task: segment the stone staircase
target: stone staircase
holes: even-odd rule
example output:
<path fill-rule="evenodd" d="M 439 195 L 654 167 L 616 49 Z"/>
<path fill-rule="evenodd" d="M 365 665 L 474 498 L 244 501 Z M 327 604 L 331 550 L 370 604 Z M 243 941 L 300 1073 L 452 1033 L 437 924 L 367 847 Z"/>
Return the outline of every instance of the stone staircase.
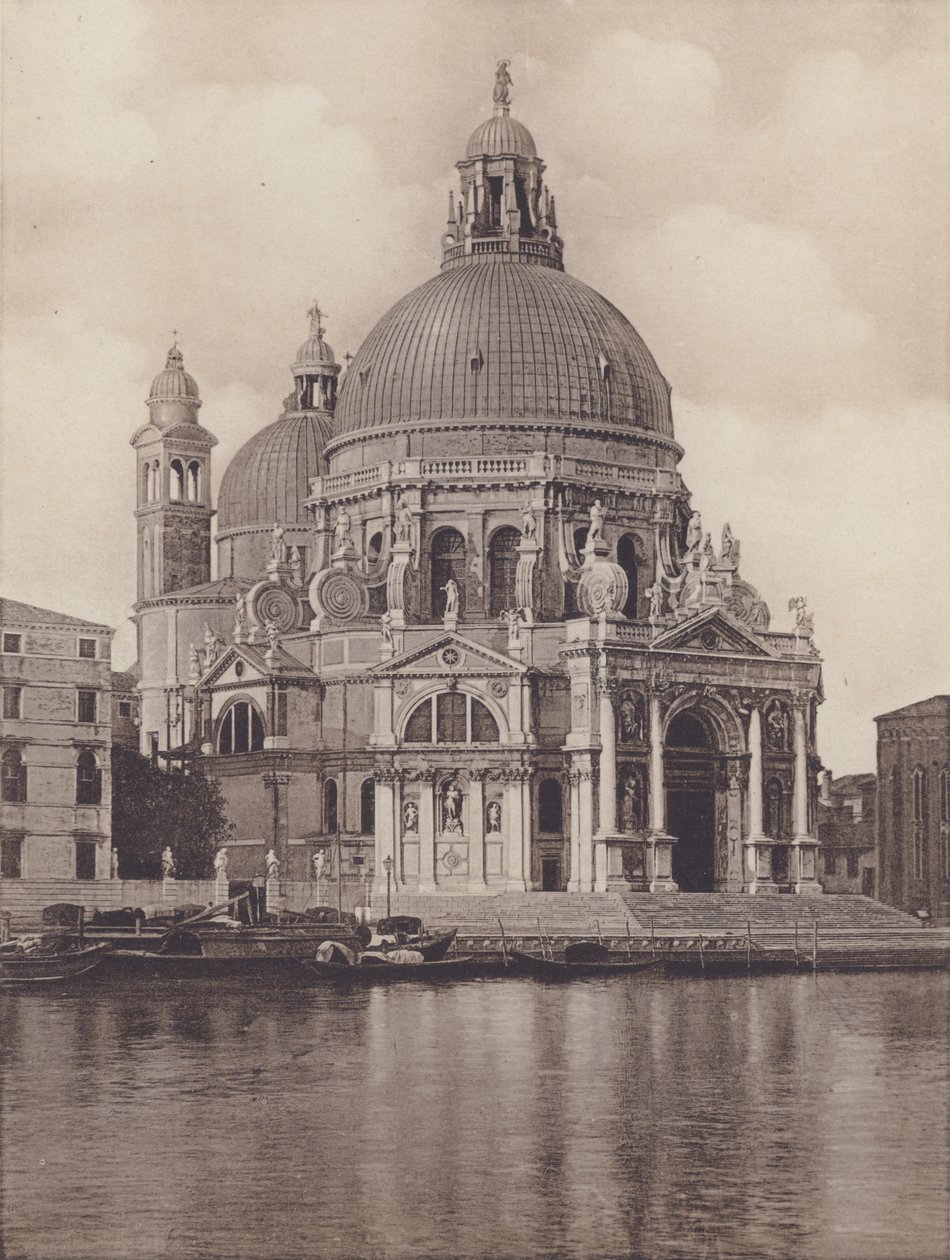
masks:
<path fill-rule="evenodd" d="M 920 929 L 919 921 L 913 916 L 865 897 L 854 895 L 797 896 L 702 893 L 681 893 L 664 895 L 622 892 L 617 894 L 627 910 L 632 926 L 635 922 L 641 930 L 649 931 L 652 923 L 657 932 L 716 931 L 744 932 L 750 922 L 753 928 L 793 931 L 797 920 L 801 929 L 809 928 L 817 921 L 820 930 Z"/>
<path fill-rule="evenodd" d="M 392 914 L 411 914 L 422 918 L 428 927 L 458 926 L 463 933 L 499 935 L 499 919 L 507 932 L 514 935 L 537 934 L 539 919 L 544 934 L 578 936 L 596 934 L 598 924 L 603 935 L 621 935 L 626 933 L 626 922 L 629 912 L 616 894 L 539 893 L 504 893 L 493 896 L 451 896 L 402 894 L 392 898 Z"/>

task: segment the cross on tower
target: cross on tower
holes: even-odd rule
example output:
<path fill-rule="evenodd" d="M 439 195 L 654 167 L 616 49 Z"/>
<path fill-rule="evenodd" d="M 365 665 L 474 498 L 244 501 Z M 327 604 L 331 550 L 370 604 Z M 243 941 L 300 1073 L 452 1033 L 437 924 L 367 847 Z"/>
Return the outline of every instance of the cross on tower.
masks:
<path fill-rule="evenodd" d="M 321 322 L 326 313 L 322 312 L 316 299 L 313 305 L 308 312 L 311 322 L 311 336 L 323 337 L 325 330 Z"/>

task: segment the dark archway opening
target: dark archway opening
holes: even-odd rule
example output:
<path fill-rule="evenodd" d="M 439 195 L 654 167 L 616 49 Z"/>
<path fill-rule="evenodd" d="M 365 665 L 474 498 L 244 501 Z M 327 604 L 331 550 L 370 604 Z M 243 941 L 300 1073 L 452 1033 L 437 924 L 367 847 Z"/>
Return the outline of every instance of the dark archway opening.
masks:
<path fill-rule="evenodd" d="M 638 610 L 638 571 L 636 547 L 634 537 L 628 534 L 620 538 L 617 545 L 617 562 L 624 571 L 628 582 L 628 595 L 622 611 L 623 615 L 629 619 L 636 619 Z"/>
<path fill-rule="evenodd" d="M 695 713 L 683 712 L 674 717 L 667 732 L 665 753 L 666 777 L 667 831 L 678 840 L 673 849 L 673 877 L 682 892 L 707 892 L 715 889 L 715 830 L 716 806 L 714 769 L 717 753 L 713 738 L 703 721 Z"/>

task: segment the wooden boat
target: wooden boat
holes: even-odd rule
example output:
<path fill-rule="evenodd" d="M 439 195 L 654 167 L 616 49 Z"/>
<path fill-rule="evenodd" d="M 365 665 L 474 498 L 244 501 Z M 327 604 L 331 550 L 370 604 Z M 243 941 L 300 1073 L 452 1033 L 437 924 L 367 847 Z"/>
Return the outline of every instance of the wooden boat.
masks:
<path fill-rule="evenodd" d="M 319 959 L 300 960 L 302 966 L 314 975 L 323 979 L 348 983 L 384 983 L 410 979 L 421 980 L 458 978 L 471 973 L 476 960 L 470 955 L 438 960 L 403 962 L 398 960 L 399 950 L 393 959 L 378 951 L 369 951 L 352 961 L 327 961 Z"/>
<path fill-rule="evenodd" d="M 457 935 L 457 927 L 442 933 L 426 932 L 421 919 L 414 916 L 393 916 L 376 923 L 375 938 L 421 952 L 426 961 L 438 961 L 445 958 Z"/>
<path fill-rule="evenodd" d="M 54 935 L 19 937 L 0 946 L 0 986 L 50 984 L 70 980 L 88 973 L 100 966 L 111 951 L 111 947 L 106 943 L 85 943 L 76 936 L 58 933 Z"/>
<path fill-rule="evenodd" d="M 665 961 L 662 957 L 643 959 L 624 958 L 614 955 L 597 958 L 569 958 L 569 946 L 564 958 L 550 958 L 509 948 L 506 952 L 513 969 L 550 977 L 565 978 L 576 976 L 585 976 L 639 973 L 662 967 Z"/>

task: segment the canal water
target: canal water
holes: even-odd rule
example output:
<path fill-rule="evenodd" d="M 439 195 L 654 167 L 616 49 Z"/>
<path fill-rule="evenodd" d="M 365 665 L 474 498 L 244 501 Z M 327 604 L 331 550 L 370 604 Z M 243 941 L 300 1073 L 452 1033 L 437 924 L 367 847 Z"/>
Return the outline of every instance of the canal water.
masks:
<path fill-rule="evenodd" d="M 941 1257 L 948 1255 L 948 978 L 934 975 L 891 974 L 719 980 L 613 977 L 559 984 L 513 977 L 338 993 L 326 988 L 286 990 L 190 982 L 86 987 L 67 995 L 6 995 L 2 1010 L 0 1221 L 5 1256 L 45 1260 L 137 1260 L 440 1257 L 787 1257 L 829 1260 Z"/>

